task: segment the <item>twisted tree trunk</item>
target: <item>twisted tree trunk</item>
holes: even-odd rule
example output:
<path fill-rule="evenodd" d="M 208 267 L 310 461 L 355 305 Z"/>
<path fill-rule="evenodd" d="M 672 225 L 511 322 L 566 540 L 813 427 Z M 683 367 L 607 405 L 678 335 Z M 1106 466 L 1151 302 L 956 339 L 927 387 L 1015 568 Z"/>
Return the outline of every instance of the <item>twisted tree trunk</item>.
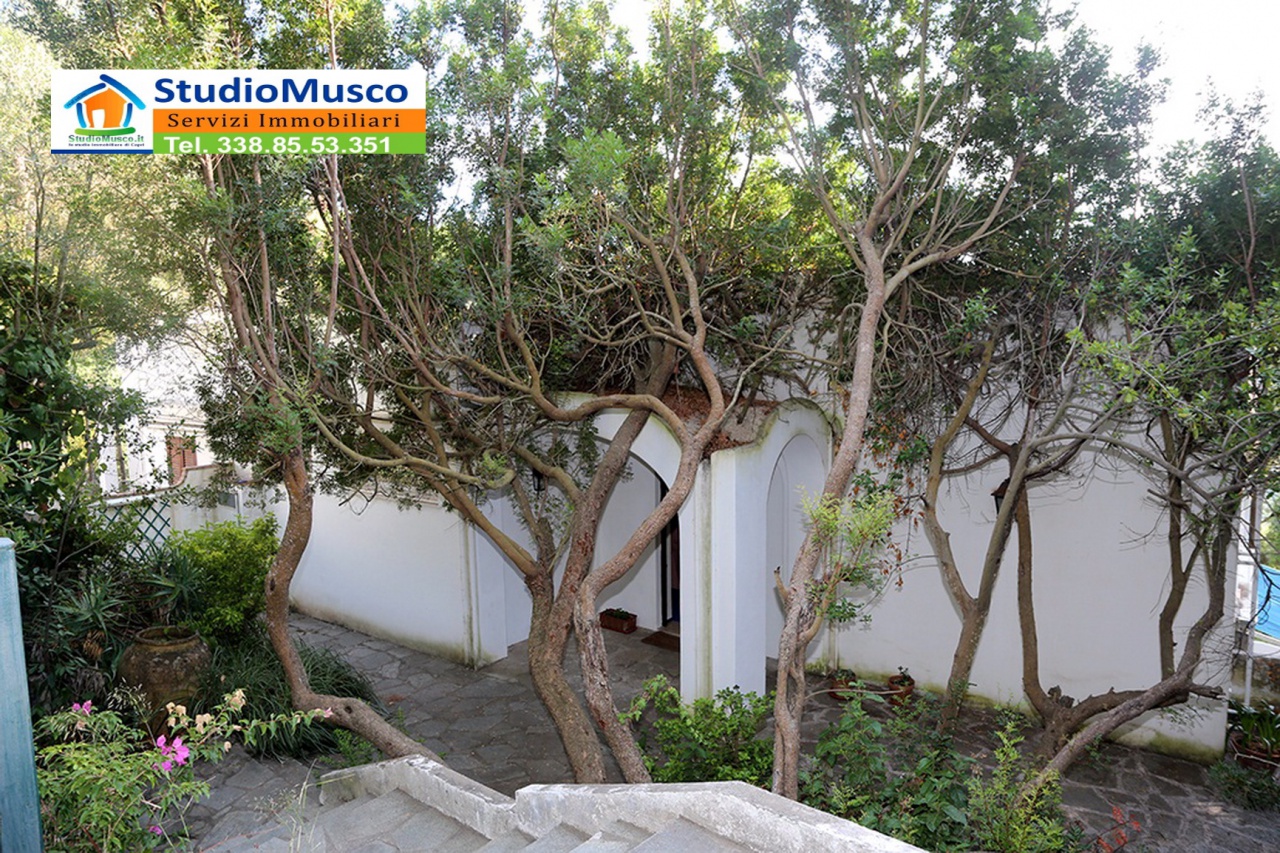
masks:
<path fill-rule="evenodd" d="M 305 667 L 289 633 L 288 621 L 290 584 L 309 539 L 312 525 L 313 500 L 305 461 L 301 448 L 294 448 L 280 456 L 289 509 L 279 548 L 265 581 L 267 630 L 272 645 L 284 669 L 294 708 L 302 711 L 321 709 L 330 712 L 330 721 L 360 735 L 385 754 L 392 757 L 416 754 L 441 762 L 439 756 L 390 724 L 372 708 L 359 699 L 318 693 L 311 688 Z"/>

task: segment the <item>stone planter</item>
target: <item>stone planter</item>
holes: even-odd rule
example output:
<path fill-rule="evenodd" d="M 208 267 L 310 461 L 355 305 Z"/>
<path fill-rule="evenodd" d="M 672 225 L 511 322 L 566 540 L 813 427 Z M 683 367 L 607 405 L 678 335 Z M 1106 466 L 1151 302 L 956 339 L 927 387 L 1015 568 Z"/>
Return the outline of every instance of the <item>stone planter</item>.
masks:
<path fill-rule="evenodd" d="M 153 713 L 151 723 L 153 730 L 162 724 L 167 703 L 187 704 L 196 696 L 201 678 L 212 662 L 209 648 L 193 630 L 185 627 L 152 627 L 139 632 L 134 641 L 122 654 L 118 668 L 119 679 L 123 684 L 140 689 Z"/>
<path fill-rule="evenodd" d="M 603 628 L 626 634 L 633 633 L 637 628 L 637 618 L 635 614 L 618 610 L 605 610 L 600 613 L 600 621 Z"/>

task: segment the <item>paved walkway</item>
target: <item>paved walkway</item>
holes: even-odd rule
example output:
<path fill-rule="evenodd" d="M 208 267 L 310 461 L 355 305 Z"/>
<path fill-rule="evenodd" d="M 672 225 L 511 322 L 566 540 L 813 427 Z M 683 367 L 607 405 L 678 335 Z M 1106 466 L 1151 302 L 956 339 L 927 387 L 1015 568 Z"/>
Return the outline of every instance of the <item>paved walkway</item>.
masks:
<path fill-rule="evenodd" d="M 551 722 L 531 689 L 524 643 L 513 647 L 509 657 L 479 671 L 296 613 L 291 620 L 295 635 L 307 643 L 332 649 L 366 674 L 410 734 L 441 755 L 451 767 L 509 796 L 528 783 L 572 782 L 571 772 Z M 1221 801 L 1207 788 L 1207 771 L 1199 765 L 1106 743 L 1094 757 L 1071 769 L 1064 783 L 1064 800 L 1069 816 L 1082 822 L 1091 835 L 1111 826 L 1111 806 L 1121 805 L 1140 821 L 1139 849 L 1164 853 L 1272 853 L 1280 849 L 1280 815 L 1248 812 Z M 238 750 L 211 770 L 212 796 L 192 809 L 187 824 L 199 850 L 217 850 L 229 839 L 251 833 L 268 820 L 306 822 L 316 811 L 315 785 L 302 786 L 332 768 L 326 765 L 254 760 Z M 638 693 L 645 678 L 659 673 L 676 678 L 679 654 L 640 642 L 645 631 L 629 636 L 606 632 L 614 684 L 620 707 Z M 823 695 L 813 701 L 805 730 L 812 736 L 839 716 L 840 705 Z M 961 741 L 988 751 L 995 745 L 990 722 L 978 716 L 967 722 Z M 576 661 L 570 653 L 570 676 L 577 686 Z"/>

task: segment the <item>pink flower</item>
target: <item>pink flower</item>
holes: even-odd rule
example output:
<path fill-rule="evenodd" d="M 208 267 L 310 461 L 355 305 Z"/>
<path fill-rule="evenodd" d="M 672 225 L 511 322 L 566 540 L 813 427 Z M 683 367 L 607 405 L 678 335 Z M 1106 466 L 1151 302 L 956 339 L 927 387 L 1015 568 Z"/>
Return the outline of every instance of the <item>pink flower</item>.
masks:
<path fill-rule="evenodd" d="M 182 737 L 176 737 L 171 744 L 166 742 L 166 737 L 162 735 L 156 739 L 156 745 L 165 760 L 158 765 L 153 765 L 167 772 L 171 770 L 175 762 L 179 765 L 186 764 L 190 754 L 190 750 L 188 746 L 182 743 Z"/>
<path fill-rule="evenodd" d="M 87 700 L 83 704 L 79 703 L 73 703 L 72 708 L 72 712 L 81 712 L 88 716 L 91 712 L 92 704 L 91 700 Z"/>
<path fill-rule="evenodd" d="M 152 825 L 149 829 L 149 831 L 157 835 L 162 835 L 163 831 L 160 826 L 156 825 Z"/>

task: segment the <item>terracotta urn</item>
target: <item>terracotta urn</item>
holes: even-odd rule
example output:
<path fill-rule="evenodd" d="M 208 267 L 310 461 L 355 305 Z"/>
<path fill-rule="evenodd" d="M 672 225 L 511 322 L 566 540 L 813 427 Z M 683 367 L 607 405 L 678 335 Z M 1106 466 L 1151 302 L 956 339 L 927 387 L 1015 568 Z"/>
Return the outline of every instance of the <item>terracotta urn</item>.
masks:
<path fill-rule="evenodd" d="M 209 648 L 194 630 L 183 626 L 164 626 L 145 629 L 137 634 L 133 643 L 122 654 L 118 668 L 118 677 L 123 684 L 140 689 L 153 713 L 152 724 L 156 725 L 157 715 L 161 721 L 168 702 L 187 704 L 196 696 L 202 676 L 211 664 L 211 654 Z"/>

